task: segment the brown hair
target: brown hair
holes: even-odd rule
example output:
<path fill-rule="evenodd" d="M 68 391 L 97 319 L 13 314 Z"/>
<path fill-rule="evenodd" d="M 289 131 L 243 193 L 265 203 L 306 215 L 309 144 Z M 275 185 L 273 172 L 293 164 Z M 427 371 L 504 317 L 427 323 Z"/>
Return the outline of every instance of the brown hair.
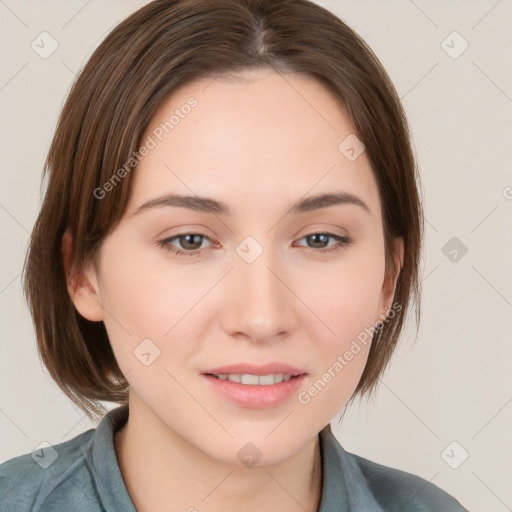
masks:
<path fill-rule="evenodd" d="M 416 299 L 416 318 L 419 323 L 419 265 L 423 226 L 416 165 L 410 143 L 407 121 L 398 96 L 387 74 L 372 51 L 358 35 L 331 12 L 308 0 L 155 0 L 141 8 L 115 27 L 94 52 L 75 81 L 62 110 L 43 170 L 43 179 L 48 178 L 44 201 L 32 232 L 23 275 L 24 292 L 34 320 L 39 354 L 51 377 L 70 399 L 92 419 L 101 416 L 105 410 L 100 401 L 128 403 L 128 384 L 116 362 L 103 322 L 89 322 L 77 312 L 68 293 L 61 249 L 62 236 L 67 228 L 72 235 L 73 273 L 94 259 L 103 240 L 114 230 L 126 208 L 133 173 L 127 173 L 125 178 L 100 200 L 93 194 L 136 152 L 150 120 L 164 98 L 178 87 L 198 79 L 251 68 L 266 67 L 276 71 L 306 74 L 324 84 L 344 105 L 370 160 L 381 194 L 387 270 L 394 270 L 392 238 L 400 236 L 404 238 L 404 257 L 393 300 L 402 307 L 391 320 L 374 333 L 367 364 L 353 396 L 371 393 L 391 357 L 404 323 L 409 304 Z"/>

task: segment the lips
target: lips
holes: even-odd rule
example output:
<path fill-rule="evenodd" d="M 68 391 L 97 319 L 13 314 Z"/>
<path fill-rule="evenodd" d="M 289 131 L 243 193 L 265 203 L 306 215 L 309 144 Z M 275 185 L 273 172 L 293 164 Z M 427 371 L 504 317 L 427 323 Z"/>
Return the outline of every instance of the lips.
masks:
<path fill-rule="evenodd" d="M 203 375 L 216 375 L 231 374 L 242 375 L 244 374 L 261 376 L 273 374 L 282 374 L 294 377 L 307 374 L 305 371 L 285 363 L 277 362 L 272 362 L 262 365 L 257 365 L 250 363 L 238 363 L 219 367 L 211 368 L 201 372 Z"/>
<path fill-rule="evenodd" d="M 297 367 L 282 362 L 272 362 L 261 365 L 250 363 L 240 363 L 211 368 L 201 372 L 203 376 L 205 383 L 219 395 L 228 401 L 242 407 L 257 409 L 276 407 L 288 401 L 297 393 L 307 377 L 308 373 Z"/>

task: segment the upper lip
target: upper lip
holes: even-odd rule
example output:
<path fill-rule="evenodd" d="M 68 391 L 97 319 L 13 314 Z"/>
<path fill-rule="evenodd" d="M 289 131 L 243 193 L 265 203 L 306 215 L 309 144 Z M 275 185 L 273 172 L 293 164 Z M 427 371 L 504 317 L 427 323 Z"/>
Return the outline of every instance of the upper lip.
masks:
<path fill-rule="evenodd" d="M 281 373 L 286 375 L 297 376 L 307 373 L 306 372 L 288 364 L 277 362 L 271 362 L 263 365 L 257 365 L 249 363 L 238 363 L 210 369 L 201 372 L 204 374 L 210 374 L 214 375 L 225 374 L 245 374 L 263 376 L 261 375 L 277 374 Z"/>

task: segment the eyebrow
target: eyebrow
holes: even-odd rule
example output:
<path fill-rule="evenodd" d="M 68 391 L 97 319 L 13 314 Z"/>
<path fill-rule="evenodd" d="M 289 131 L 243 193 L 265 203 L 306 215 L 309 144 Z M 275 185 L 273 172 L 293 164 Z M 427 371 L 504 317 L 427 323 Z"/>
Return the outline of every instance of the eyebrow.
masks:
<path fill-rule="evenodd" d="M 146 201 L 136 209 L 132 216 L 151 209 L 167 207 L 178 207 L 211 214 L 217 214 L 229 216 L 232 213 L 227 203 L 210 198 L 193 195 L 182 195 L 172 193 Z M 346 204 L 359 206 L 367 212 L 371 213 L 370 209 L 364 201 L 353 194 L 345 192 L 339 192 L 335 193 L 323 193 L 303 198 L 294 203 L 286 214 L 296 214 L 313 211 L 338 205 L 346 205 Z"/>

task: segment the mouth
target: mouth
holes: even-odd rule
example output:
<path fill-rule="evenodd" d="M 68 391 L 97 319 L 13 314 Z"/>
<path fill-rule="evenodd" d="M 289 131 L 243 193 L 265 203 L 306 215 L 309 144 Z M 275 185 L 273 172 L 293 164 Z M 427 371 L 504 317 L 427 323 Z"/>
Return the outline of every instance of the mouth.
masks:
<path fill-rule="evenodd" d="M 221 380 L 226 380 L 244 385 L 253 385 L 266 386 L 273 385 L 288 381 L 300 377 L 300 375 L 294 375 L 279 373 L 263 375 L 245 374 L 208 374 L 204 374 Z"/>
<path fill-rule="evenodd" d="M 210 369 L 202 373 L 207 383 L 218 395 L 239 406 L 256 409 L 275 407 L 288 400 L 297 393 L 306 380 L 308 373 L 295 367 L 282 363 L 271 363 L 261 366 L 245 363 Z"/>
<path fill-rule="evenodd" d="M 216 376 L 224 380 L 233 376 L 237 376 L 249 378 L 253 380 L 253 377 L 265 377 L 272 376 L 277 377 L 281 375 L 285 380 L 289 380 L 289 377 L 294 377 L 308 373 L 299 368 L 290 365 L 286 363 L 276 362 L 270 362 L 265 364 L 259 365 L 251 363 L 242 362 L 219 367 L 211 368 L 201 372 L 207 375 Z M 232 382 L 243 382 L 240 380 L 235 380 Z"/>

